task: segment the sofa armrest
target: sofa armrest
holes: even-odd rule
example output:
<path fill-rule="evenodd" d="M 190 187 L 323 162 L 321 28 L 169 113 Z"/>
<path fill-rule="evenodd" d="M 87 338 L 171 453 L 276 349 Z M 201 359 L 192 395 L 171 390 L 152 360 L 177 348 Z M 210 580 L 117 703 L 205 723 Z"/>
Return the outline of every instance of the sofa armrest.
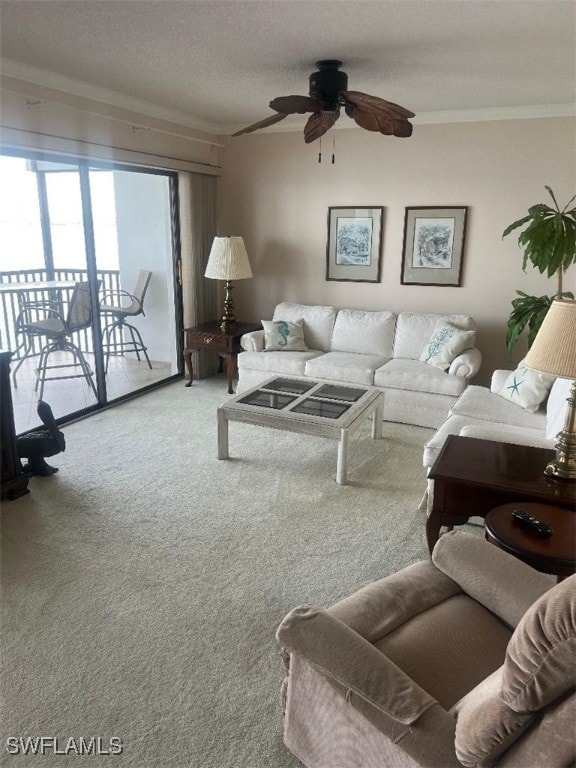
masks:
<path fill-rule="evenodd" d="M 479 349 L 475 348 L 468 348 L 455 358 L 450 365 L 448 372 L 449 374 L 459 376 L 466 379 L 469 379 L 476 375 L 480 368 L 482 360 L 482 355 Z"/>
<path fill-rule="evenodd" d="M 434 565 L 460 586 L 463 591 L 481 604 L 511 627 L 515 627 L 530 605 L 555 584 L 551 577 L 539 572 L 475 534 L 455 530 L 442 535 L 434 547 L 432 558 Z"/>
<path fill-rule="evenodd" d="M 260 352 L 264 350 L 264 330 L 257 330 L 243 335 L 240 340 L 240 345 L 245 351 Z"/>
<path fill-rule="evenodd" d="M 506 380 L 512 371 L 510 370 L 496 369 L 493 373 L 491 379 L 491 384 L 490 388 L 491 392 L 495 393 L 499 393 L 506 381 Z"/>
<path fill-rule="evenodd" d="M 469 425 L 462 428 L 459 433 L 462 436 L 513 444 L 548 449 L 553 449 L 555 445 L 555 441 L 545 437 L 544 432 L 540 435 L 536 434 L 536 430 L 532 430 L 528 431 L 521 428 L 517 428 L 500 424 L 495 424 L 490 426 L 485 426 Z"/>
<path fill-rule="evenodd" d="M 306 605 L 293 609 L 284 619 L 277 630 L 276 639 L 284 649 L 301 657 L 327 677 L 358 696 L 395 721 L 410 726 L 437 702 L 398 667 L 374 646 L 341 621 L 324 610 L 313 606 Z"/>

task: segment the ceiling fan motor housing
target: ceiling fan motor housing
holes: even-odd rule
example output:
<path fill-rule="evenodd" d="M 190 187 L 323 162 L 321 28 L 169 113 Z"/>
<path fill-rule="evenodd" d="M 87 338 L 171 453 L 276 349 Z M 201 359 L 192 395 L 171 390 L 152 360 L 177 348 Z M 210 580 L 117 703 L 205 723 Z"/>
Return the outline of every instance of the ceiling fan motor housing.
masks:
<path fill-rule="evenodd" d="M 339 71 L 342 62 L 335 60 L 324 60 L 316 63 L 318 70 L 310 75 L 309 80 L 309 94 L 311 98 L 321 100 L 336 108 L 339 101 L 339 93 L 347 90 L 348 84 L 348 77 L 346 73 Z"/>

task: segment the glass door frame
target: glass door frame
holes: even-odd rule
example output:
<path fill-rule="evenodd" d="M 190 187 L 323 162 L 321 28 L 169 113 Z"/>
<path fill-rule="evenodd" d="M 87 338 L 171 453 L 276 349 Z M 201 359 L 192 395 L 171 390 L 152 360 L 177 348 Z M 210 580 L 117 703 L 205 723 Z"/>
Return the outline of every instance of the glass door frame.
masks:
<path fill-rule="evenodd" d="M 62 154 L 47 153 L 42 151 L 0 146 L 0 157 L 17 157 L 30 161 L 57 163 L 74 166 L 79 175 L 86 262 L 92 307 L 92 332 L 94 348 L 94 362 L 98 402 L 83 409 L 58 418 L 58 423 L 67 423 L 110 406 L 132 398 L 182 377 L 184 373 L 183 348 L 183 313 L 182 290 L 179 274 L 181 260 L 178 173 L 172 170 L 140 166 Z M 177 373 L 143 386 L 133 391 L 108 400 L 106 384 L 97 286 L 98 276 L 90 184 L 90 170 L 120 171 L 163 176 L 168 178 L 170 209 L 169 213 L 172 254 L 172 291 L 174 298 L 174 317 L 176 332 L 175 349 Z M 54 277 L 54 266 L 50 228 L 50 217 L 45 174 L 50 172 L 35 168 L 37 183 L 45 269 L 50 279 Z"/>

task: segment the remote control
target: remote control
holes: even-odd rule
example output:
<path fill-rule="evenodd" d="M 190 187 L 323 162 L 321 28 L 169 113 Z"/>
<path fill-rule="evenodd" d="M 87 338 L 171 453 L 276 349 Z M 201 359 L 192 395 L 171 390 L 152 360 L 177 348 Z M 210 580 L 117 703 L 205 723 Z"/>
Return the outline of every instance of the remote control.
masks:
<path fill-rule="evenodd" d="M 553 534 L 553 529 L 547 524 L 531 516 L 526 512 L 518 509 L 512 510 L 512 516 L 514 520 L 531 531 L 536 535 L 543 538 L 547 538 Z"/>

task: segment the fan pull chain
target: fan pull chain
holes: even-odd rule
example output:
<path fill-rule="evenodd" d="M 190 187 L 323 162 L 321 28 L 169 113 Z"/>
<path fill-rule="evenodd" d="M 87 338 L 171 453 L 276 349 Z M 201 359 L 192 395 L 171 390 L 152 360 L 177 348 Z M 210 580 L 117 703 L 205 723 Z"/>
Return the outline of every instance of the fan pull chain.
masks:
<path fill-rule="evenodd" d="M 336 134 L 332 133 L 332 148 L 331 163 L 335 165 L 335 135 Z M 319 139 L 319 146 L 318 163 L 322 163 L 322 136 Z"/>

